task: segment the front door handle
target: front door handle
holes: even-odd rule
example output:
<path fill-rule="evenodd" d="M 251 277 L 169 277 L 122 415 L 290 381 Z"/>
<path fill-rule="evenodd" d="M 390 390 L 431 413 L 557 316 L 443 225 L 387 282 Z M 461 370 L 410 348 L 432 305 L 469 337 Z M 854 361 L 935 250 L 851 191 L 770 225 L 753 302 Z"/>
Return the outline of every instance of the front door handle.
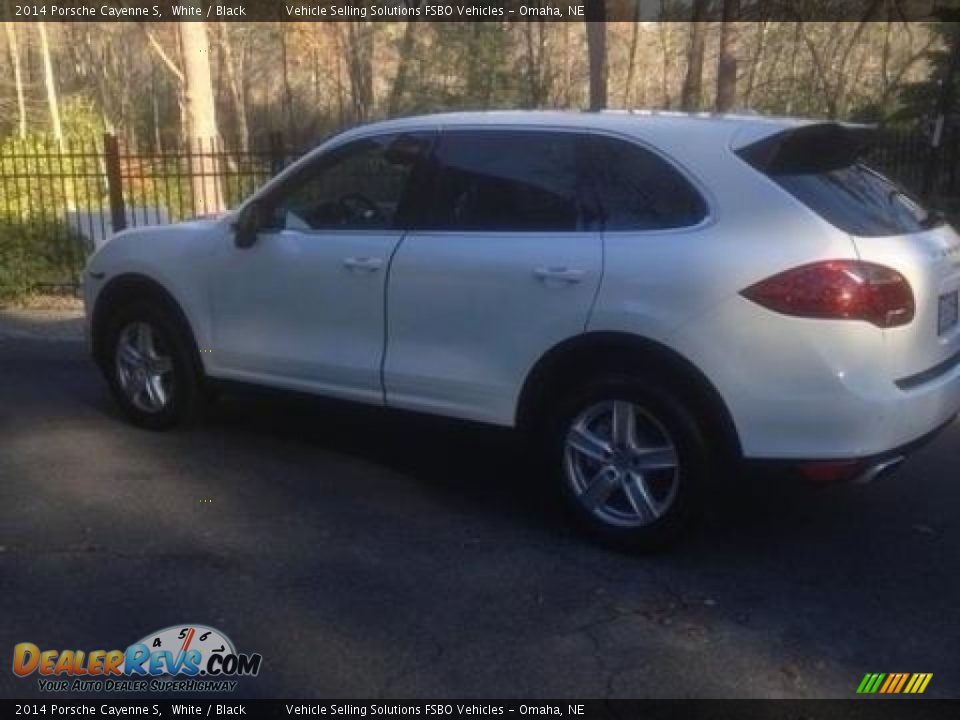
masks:
<path fill-rule="evenodd" d="M 543 281 L 558 281 L 571 284 L 579 283 L 583 278 L 585 273 L 581 270 L 572 269 L 565 267 L 543 267 L 534 269 L 534 275 L 539 279 Z"/>
<path fill-rule="evenodd" d="M 348 257 L 343 260 L 343 266 L 350 270 L 365 272 L 377 272 L 382 266 L 383 261 L 379 258 L 363 257 Z"/>

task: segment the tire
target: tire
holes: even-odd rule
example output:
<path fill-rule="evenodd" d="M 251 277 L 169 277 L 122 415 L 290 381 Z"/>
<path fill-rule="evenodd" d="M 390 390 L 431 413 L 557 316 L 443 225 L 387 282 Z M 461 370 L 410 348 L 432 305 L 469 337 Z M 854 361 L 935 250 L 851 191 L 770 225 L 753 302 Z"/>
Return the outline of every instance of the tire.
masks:
<path fill-rule="evenodd" d="M 540 452 L 550 480 L 557 486 L 565 509 L 577 525 L 596 538 L 615 547 L 639 551 L 658 550 L 678 540 L 688 528 L 706 486 L 711 466 L 711 453 L 693 413 L 667 385 L 651 378 L 612 373 L 601 375 L 557 403 L 545 422 Z M 614 424 L 619 428 L 615 442 L 613 434 Z"/>
<path fill-rule="evenodd" d="M 141 301 L 116 310 L 108 319 L 102 368 L 113 395 L 127 417 L 134 425 L 151 430 L 165 430 L 184 424 L 193 419 L 202 399 L 200 371 L 195 361 L 189 332 L 172 312 L 161 304 Z M 144 351 L 143 328 L 149 329 L 153 357 Z M 133 350 L 138 350 L 142 359 L 147 356 L 148 361 L 139 366 L 145 373 L 139 376 Z M 158 375 L 159 383 L 144 380 Z"/>

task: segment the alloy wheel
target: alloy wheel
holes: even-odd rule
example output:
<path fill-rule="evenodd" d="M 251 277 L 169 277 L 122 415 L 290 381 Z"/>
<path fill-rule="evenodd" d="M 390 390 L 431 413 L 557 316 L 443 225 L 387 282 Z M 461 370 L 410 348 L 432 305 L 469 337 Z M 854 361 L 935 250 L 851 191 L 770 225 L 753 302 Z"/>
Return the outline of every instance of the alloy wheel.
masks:
<path fill-rule="evenodd" d="M 148 322 L 138 321 L 126 325 L 119 335 L 115 355 L 115 366 L 117 381 L 126 398 L 139 410 L 152 414 L 161 413 L 169 404 L 173 396 L 174 373 L 172 361 L 155 329 Z"/>
<path fill-rule="evenodd" d="M 590 406 L 575 418 L 568 429 L 564 451 L 564 466 L 566 479 L 574 495 L 585 510 L 604 523 L 620 527 L 635 528 L 649 525 L 664 515 L 676 499 L 679 483 L 679 467 L 677 449 L 665 427 L 646 410 L 632 402 L 624 400 L 610 400 Z"/>

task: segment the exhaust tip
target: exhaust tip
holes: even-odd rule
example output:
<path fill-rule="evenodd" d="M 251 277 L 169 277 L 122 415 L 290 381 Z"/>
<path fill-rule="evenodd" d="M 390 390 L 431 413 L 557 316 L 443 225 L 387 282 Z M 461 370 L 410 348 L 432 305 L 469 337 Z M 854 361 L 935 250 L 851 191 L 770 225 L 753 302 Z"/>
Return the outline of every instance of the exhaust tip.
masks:
<path fill-rule="evenodd" d="M 852 482 L 856 484 L 867 484 L 895 471 L 905 460 L 905 456 L 899 455 L 879 461 L 867 467 L 864 471 L 854 478 Z"/>

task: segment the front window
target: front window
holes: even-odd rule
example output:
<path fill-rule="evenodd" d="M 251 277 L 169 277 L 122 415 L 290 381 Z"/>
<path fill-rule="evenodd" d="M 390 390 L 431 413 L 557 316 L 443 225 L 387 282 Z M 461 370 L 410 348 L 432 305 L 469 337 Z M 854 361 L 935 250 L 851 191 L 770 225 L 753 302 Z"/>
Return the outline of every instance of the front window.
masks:
<path fill-rule="evenodd" d="M 268 228 L 307 231 L 330 230 L 370 230 L 399 228 L 404 226 L 403 210 L 409 203 L 407 198 L 411 177 L 428 147 L 428 138 L 422 135 L 393 134 L 357 140 L 326 153 L 316 163 L 294 177 L 268 203 Z"/>

